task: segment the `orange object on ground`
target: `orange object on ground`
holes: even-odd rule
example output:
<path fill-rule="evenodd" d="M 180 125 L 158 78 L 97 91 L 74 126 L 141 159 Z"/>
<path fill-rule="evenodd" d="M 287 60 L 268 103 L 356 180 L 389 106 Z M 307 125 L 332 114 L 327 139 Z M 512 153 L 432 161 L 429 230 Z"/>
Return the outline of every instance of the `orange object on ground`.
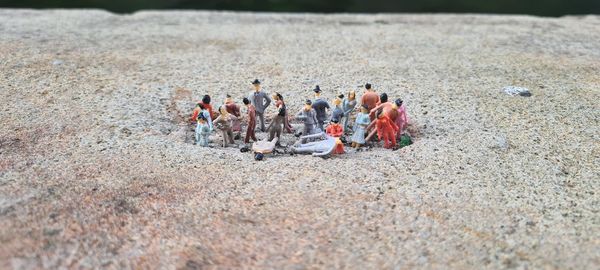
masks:
<path fill-rule="evenodd" d="M 377 133 L 380 140 L 384 139 L 384 148 L 392 148 L 396 146 L 396 133 L 399 128 L 389 117 L 385 115 L 381 115 L 376 121 Z"/>

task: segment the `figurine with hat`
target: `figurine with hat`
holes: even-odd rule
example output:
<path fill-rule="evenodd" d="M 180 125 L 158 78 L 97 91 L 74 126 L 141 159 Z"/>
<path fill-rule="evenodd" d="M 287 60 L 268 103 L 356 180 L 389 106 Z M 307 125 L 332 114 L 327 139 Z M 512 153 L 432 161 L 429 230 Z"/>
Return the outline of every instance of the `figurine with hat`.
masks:
<path fill-rule="evenodd" d="M 321 98 L 321 94 L 322 90 L 320 89 L 319 85 L 316 85 L 316 86 L 313 90 L 315 94 L 315 99 L 312 103 L 312 107 L 315 111 L 316 113 L 317 123 L 317 127 L 321 130 L 323 130 L 323 126 L 325 122 L 327 119 L 327 110 L 331 108 L 330 107 L 329 103 L 325 100 Z"/>
<path fill-rule="evenodd" d="M 312 100 L 306 100 L 304 106 L 302 110 L 296 114 L 296 119 L 304 122 L 304 127 L 302 133 L 303 136 L 314 134 L 321 132 L 317 126 L 318 123 L 315 110 L 312 107 Z"/>
<path fill-rule="evenodd" d="M 252 83 L 254 90 L 248 97 L 252 104 L 255 108 L 257 117 L 260 122 L 260 129 L 263 133 L 266 130 L 264 117 L 264 113 L 267 107 L 270 105 L 271 101 L 269 95 L 261 91 L 261 83 L 257 78 Z"/>

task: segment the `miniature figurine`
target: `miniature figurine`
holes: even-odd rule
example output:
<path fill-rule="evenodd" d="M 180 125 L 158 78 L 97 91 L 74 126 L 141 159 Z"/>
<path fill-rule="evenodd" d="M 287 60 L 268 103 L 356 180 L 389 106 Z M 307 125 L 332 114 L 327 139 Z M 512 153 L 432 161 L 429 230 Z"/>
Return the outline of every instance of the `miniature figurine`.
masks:
<path fill-rule="evenodd" d="M 223 147 L 227 147 L 229 143 L 234 144 L 234 139 L 232 129 L 232 123 L 236 118 L 236 117 L 228 113 L 225 104 L 219 108 L 220 115 L 213 121 L 213 125 L 218 129 L 222 131 L 223 141 Z"/>
<path fill-rule="evenodd" d="M 289 122 L 287 110 L 284 100 L 283 96 L 279 93 L 278 92 L 274 92 L 272 95 L 272 99 L 275 100 L 275 107 L 283 106 L 286 112 L 286 114 L 284 117 L 284 131 L 287 133 L 293 133 L 293 129 Z"/>
<path fill-rule="evenodd" d="M 255 107 L 256 113 L 260 121 L 260 129 L 263 133 L 265 131 L 265 127 L 264 114 L 266 108 L 270 105 L 271 101 L 268 95 L 261 91 L 261 84 L 259 80 L 255 79 L 252 84 L 256 90 L 251 94 L 250 93 L 249 99 Z"/>
<path fill-rule="evenodd" d="M 300 141 L 304 141 L 311 140 L 311 142 L 306 143 L 302 143 L 292 146 L 291 150 L 293 153 L 304 154 L 311 154 L 314 156 L 324 156 L 328 155 L 332 153 L 336 147 L 336 138 L 329 136 L 321 131 L 320 133 L 302 136 Z"/>
<path fill-rule="evenodd" d="M 285 108 L 281 104 L 278 108 L 278 112 L 274 115 L 270 124 L 268 128 L 267 129 L 269 133 L 269 141 L 273 140 L 275 138 L 280 139 L 283 128 L 284 120 L 286 112 Z"/>
<path fill-rule="evenodd" d="M 198 102 L 203 105 L 203 106 L 210 114 L 211 119 L 213 119 L 217 116 L 216 115 L 211 104 L 211 97 L 208 95 L 204 95 L 201 102 Z"/>
<path fill-rule="evenodd" d="M 367 126 L 368 126 L 370 122 L 369 113 L 368 109 L 366 105 L 362 105 L 360 113 L 357 115 L 354 126 L 354 132 L 352 138 L 352 147 L 357 148 L 365 144 L 366 143 L 365 138 Z"/>
<path fill-rule="evenodd" d="M 211 132 L 206 116 L 204 114 L 200 114 L 197 118 L 197 125 L 195 131 L 196 144 L 205 147 L 207 147 L 209 143 L 209 136 Z"/>
<path fill-rule="evenodd" d="M 212 123 L 212 119 L 209 112 L 202 103 L 197 103 L 195 108 L 193 112 L 192 119 L 196 122 L 198 118 L 200 115 L 204 115 L 211 132 L 212 132 L 213 128 Z"/>
<path fill-rule="evenodd" d="M 396 120 L 398 114 L 397 110 L 393 108 L 393 103 L 388 101 L 388 97 L 387 93 L 382 93 L 379 98 L 380 102 L 378 103 L 376 107 L 370 110 L 370 118 L 373 120 L 377 111 L 382 110 L 384 114 L 394 121 Z"/>
<path fill-rule="evenodd" d="M 200 103 L 197 103 L 192 113 L 192 115 L 190 119 L 190 122 L 193 123 L 197 122 L 198 115 L 201 110 L 200 107 Z"/>
<path fill-rule="evenodd" d="M 296 119 L 300 120 L 304 122 L 304 128 L 302 134 L 303 135 L 309 135 L 321 132 L 322 131 L 317 128 L 317 123 L 316 113 L 315 111 L 312 107 L 312 103 L 310 100 L 306 100 L 304 108 L 296 115 Z"/>
<path fill-rule="evenodd" d="M 257 141 L 253 143 L 252 148 L 253 151 L 255 155 L 255 160 L 259 161 L 263 159 L 264 155 L 267 154 L 272 153 L 275 147 L 278 142 L 278 138 L 274 138 L 274 139 L 270 141 L 266 140 Z"/>
<path fill-rule="evenodd" d="M 243 98 L 243 103 L 246 105 L 248 113 L 248 125 L 244 141 L 245 144 L 249 143 L 251 139 L 256 142 L 257 140 L 255 135 L 256 121 L 256 113 L 254 105 L 253 106 L 248 98 Z"/>
<path fill-rule="evenodd" d="M 384 148 L 392 148 L 396 147 L 396 133 L 398 129 L 397 125 L 386 115 L 383 112 L 383 110 L 379 110 L 376 115 L 377 119 L 376 121 L 377 134 L 379 139 L 384 141 Z"/>
<path fill-rule="evenodd" d="M 224 102 L 224 105 L 229 113 L 235 116 L 236 118 L 232 123 L 232 131 L 236 133 L 236 137 L 239 137 L 239 135 L 241 131 L 241 123 L 240 119 L 241 115 L 240 108 L 233 100 L 231 96 L 228 93 Z"/>
<path fill-rule="evenodd" d="M 334 150 L 333 149 L 333 154 L 341 154 L 345 153 L 343 144 L 340 139 L 340 138 L 343 134 L 343 127 L 338 123 L 338 119 L 334 117 L 331 121 L 330 125 L 327 127 L 326 131 L 327 135 L 331 136 L 335 138 L 336 138 L 336 146 Z"/>
<path fill-rule="evenodd" d="M 315 93 L 315 100 L 316 101 L 312 102 L 312 106 L 316 113 L 317 123 L 318 128 L 323 131 L 323 126 L 325 121 L 327 118 L 327 109 L 331 109 L 328 103 L 320 97 L 322 91 L 321 90 L 318 84 L 313 90 Z"/>
<path fill-rule="evenodd" d="M 371 84 L 367 83 L 365 86 L 366 90 L 365 94 L 362 96 L 361 100 L 361 104 L 366 105 L 369 111 L 375 108 L 379 102 L 379 97 L 372 88 Z M 370 117 L 371 121 L 375 119 L 373 116 Z"/>
<path fill-rule="evenodd" d="M 398 127 L 397 138 L 398 139 L 400 139 L 402 134 L 403 134 L 406 129 L 408 125 L 408 117 L 406 113 L 406 109 L 404 105 L 402 100 L 398 98 L 399 99 L 396 99 L 394 104 L 393 107 L 397 112 L 397 114 L 395 122 Z"/>
<path fill-rule="evenodd" d="M 355 91 L 351 90 L 348 94 L 348 97 L 344 98 L 342 103 L 343 117 L 342 124 L 343 122 L 343 127 L 344 131 L 348 131 L 348 124 L 351 117 L 352 112 L 355 108 L 357 104 Z"/>
<path fill-rule="evenodd" d="M 341 121 L 344 114 L 344 112 L 341 106 L 343 97 L 345 95 L 341 94 L 333 100 L 333 103 L 335 107 L 332 112 L 331 121 L 335 120 L 334 119 L 338 122 L 340 122 Z"/>

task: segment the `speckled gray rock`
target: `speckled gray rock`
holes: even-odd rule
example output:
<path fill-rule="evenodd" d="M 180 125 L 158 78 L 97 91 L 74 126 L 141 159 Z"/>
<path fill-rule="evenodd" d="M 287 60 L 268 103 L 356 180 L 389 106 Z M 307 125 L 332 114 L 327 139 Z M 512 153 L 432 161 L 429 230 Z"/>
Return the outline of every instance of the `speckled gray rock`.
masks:
<path fill-rule="evenodd" d="M 600 264 L 599 246 L 600 134 L 600 18 L 594 16 L 555 18 L 516 16 L 452 15 L 310 15 L 197 12 L 143 12 L 120 16 L 100 11 L 62 11 L 0 10 L 0 269 L 75 267 L 144 268 L 193 268 L 198 267 L 300 269 L 329 268 L 377 269 L 452 268 L 590 269 Z M 308 156 L 277 155 L 260 162 L 238 148 L 204 148 L 192 145 L 193 132 L 186 122 L 195 101 L 208 92 L 219 105 L 227 93 L 240 99 L 251 91 L 250 80 L 261 78 L 265 90 L 282 92 L 291 112 L 299 111 L 313 86 L 319 83 L 327 99 L 370 81 L 376 90 L 405 100 L 416 143 L 395 152 L 377 148 L 324 160 Z M 529 98 L 511 97 L 500 90 L 507 85 L 526 87 L 534 94 Z"/>

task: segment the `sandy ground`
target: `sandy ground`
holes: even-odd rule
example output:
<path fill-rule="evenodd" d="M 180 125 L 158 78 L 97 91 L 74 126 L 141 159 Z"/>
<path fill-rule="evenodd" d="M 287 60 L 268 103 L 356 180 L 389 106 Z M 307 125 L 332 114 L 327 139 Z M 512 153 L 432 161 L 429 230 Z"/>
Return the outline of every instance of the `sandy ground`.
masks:
<path fill-rule="evenodd" d="M 259 268 L 292 269 L 339 268 L 362 269 L 467 268 L 591 269 L 600 265 L 600 16 L 542 18 L 522 16 L 452 15 L 310 15 L 197 12 L 144 12 L 120 16 L 101 11 L 56 11 L 0 10 L 0 269 L 62 268 Z M 282 92 L 292 112 L 298 111 L 316 83 L 330 100 L 339 92 L 360 88 L 366 82 L 372 82 L 376 90 L 405 100 L 415 133 L 415 144 L 396 151 L 376 149 L 326 159 L 287 155 L 271 156 L 261 163 L 236 148 L 202 148 L 192 144 L 192 134 L 186 120 L 195 101 L 208 92 L 219 105 L 228 93 L 239 99 L 251 90 L 250 80 L 261 78 L 265 90 Z M 533 97 L 511 97 L 501 90 L 510 85 L 530 88 Z"/>

